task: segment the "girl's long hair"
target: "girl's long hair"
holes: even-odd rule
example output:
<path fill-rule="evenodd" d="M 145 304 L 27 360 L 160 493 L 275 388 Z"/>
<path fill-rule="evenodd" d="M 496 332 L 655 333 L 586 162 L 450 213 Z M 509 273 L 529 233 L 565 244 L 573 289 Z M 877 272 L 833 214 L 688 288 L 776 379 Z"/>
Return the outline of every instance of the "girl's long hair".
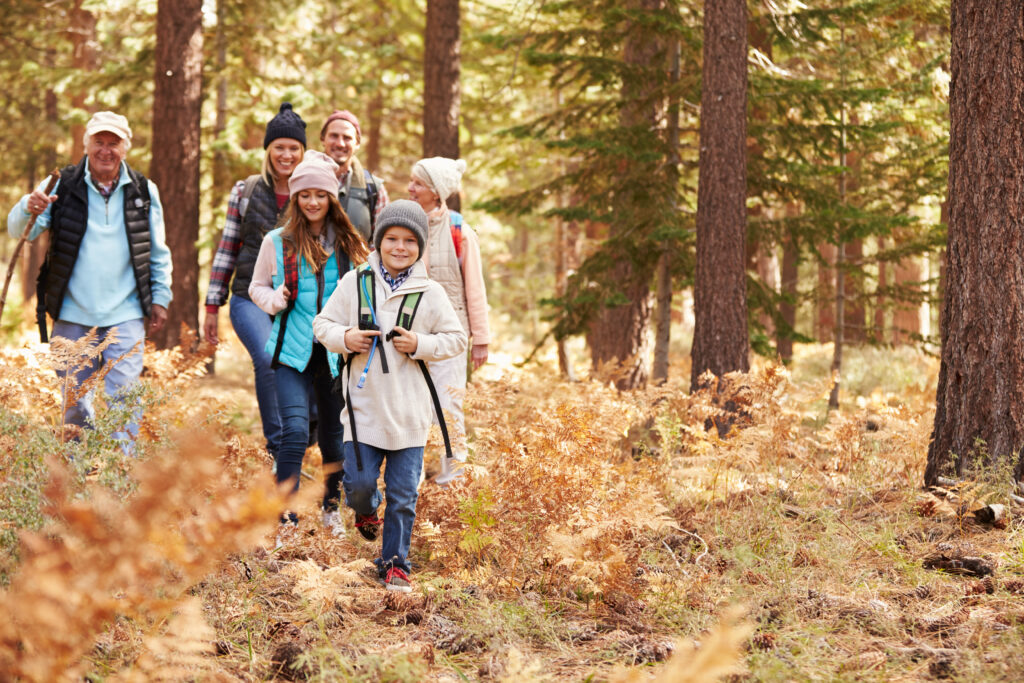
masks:
<path fill-rule="evenodd" d="M 309 221 L 298 205 L 298 193 L 289 200 L 284 217 L 282 236 L 311 267 L 317 272 L 322 270 L 328 259 L 328 255 L 310 229 Z M 369 249 L 362 236 L 351 223 L 335 195 L 328 194 L 329 206 L 323 230 L 329 224 L 333 226 L 335 237 L 335 254 L 345 253 L 354 268 L 367 260 Z M 343 269 L 344 265 L 339 263 L 339 269 Z"/>

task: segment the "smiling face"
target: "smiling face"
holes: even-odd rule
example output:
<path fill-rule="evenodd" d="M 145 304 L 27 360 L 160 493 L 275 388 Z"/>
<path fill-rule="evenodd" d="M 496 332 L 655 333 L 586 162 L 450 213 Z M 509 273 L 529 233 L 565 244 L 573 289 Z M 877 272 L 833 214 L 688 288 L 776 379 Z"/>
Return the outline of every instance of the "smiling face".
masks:
<path fill-rule="evenodd" d="M 115 178 L 127 151 L 127 146 L 122 138 L 115 134 L 108 131 L 100 131 L 90 136 L 86 150 L 89 160 L 89 167 L 92 177 L 99 182 L 110 182 Z"/>
<path fill-rule="evenodd" d="M 341 173 L 347 172 L 352 158 L 361 145 L 355 127 L 348 121 L 336 119 L 327 126 L 321 139 L 324 151 L 329 156 L 339 165 Z"/>
<path fill-rule="evenodd" d="M 382 262 L 384 266 L 392 276 L 396 276 L 410 267 L 419 259 L 419 245 L 415 234 L 410 229 L 399 226 L 388 227 L 381 240 L 379 250 Z"/>
<path fill-rule="evenodd" d="M 267 153 L 274 172 L 281 179 L 288 179 L 303 157 L 303 145 L 297 140 L 290 138 L 277 138 L 271 142 L 267 149 Z"/>
<path fill-rule="evenodd" d="M 314 234 L 318 234 L 324 222 L 329 209 L 330 199 L 328 192 L 322 190 L 312 189 L 299 191 L 296 198 L 299 208 L 307 219 Z"/>
<path fill-rule="evenodd" d="M 423 208 L 425 212 L 429 213 L 435 209 L 440 205 L 440 198 L 438 194 L 429 188 L 425 180 L 414 174 L 412 174 L 407 188 L 410 198 L 418 203 Z"/>

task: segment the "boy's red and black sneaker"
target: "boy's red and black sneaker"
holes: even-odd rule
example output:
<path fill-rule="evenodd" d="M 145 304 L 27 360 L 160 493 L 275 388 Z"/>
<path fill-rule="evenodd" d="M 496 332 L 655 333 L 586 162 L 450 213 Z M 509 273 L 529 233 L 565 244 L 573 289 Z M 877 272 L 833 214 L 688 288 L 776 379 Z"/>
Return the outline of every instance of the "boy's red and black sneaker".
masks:
<path fill-rule="evenodd" d="M 355 526 L 361 535 L 367 540 L 374 541 L 378 536 L 382 522 L 375 513 L 368 515 L 362 515 L 356 514 L 355 519 Z"/>
<path fill-rule="evenodd" d="M 389 591 L 393 591 L 407 593 L 411 592 L 411 581 L 406 573 L 402 570 L 396 567 L 392 567 L 387 570 L 386 575 L 382 578 L 385 588 Z"/>

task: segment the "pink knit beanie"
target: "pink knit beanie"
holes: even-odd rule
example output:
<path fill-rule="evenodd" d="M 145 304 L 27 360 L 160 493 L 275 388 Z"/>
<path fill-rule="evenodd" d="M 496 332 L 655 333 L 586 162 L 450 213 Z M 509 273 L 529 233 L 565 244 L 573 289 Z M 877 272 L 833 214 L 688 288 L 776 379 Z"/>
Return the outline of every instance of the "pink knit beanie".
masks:
<path fill-rule="evenodd" d="M 305 151 L 303 159 L 296 167 L 289 179 L 289 188 L 291 197 L 303 190 L 316 189 L 325 191 L 331 194 L 337 195 L 339 184 L 336 174 L 338 166 L 330 157 L 316 150 Z"/>
<path fill-rule="evenodd" d="M 341 120 L 348 122 L 353 126 L 356 132 L 357 142 L 361 142 L 361 130 L 358 118 L 351 112 L 347 110 L 334 110 L 331 115 L 327 118 L 322 127 L 320 134 L 320 139 L 323 140 L 325 136 L 327 128 L 332 121 Z"/>

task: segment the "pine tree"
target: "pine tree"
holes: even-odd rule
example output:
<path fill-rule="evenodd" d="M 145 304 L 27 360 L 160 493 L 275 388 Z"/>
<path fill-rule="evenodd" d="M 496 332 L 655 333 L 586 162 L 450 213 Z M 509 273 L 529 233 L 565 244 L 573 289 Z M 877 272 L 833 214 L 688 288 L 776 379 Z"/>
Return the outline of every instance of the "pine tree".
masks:
<path fill-rule="evenodd" d="M 925 474 L 925 484 L 935 484 L 939 476 L 977 476 L 983 468 L 1012 466 L 1015 480 L 1024 479 L 1024 460 L 1019 456 L 1024 443 L 1024 361 L 1019 343 L 1024 335 L 1024 293 L 1019 285 L 1021 267 L 1020 246 L 1024 241 L 1024 206 L 1019 189 L 1024 185 L 1024 130 L 1019 124 L 1019 109 L 1024 93 L 1024 37 L 1019 6 L 976 0 L 953 0 L 951 15 L 952 38 L 950 104 L 949 224 L 946 292 L 943 308 L 942 356 L 934 427 Z"/>

